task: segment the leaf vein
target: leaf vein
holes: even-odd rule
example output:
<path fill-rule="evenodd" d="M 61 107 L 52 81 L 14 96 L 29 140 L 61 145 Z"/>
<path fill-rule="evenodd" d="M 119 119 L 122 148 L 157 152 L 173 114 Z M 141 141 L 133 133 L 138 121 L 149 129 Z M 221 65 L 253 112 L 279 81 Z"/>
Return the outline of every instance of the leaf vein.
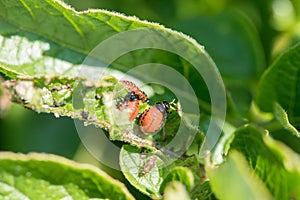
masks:
<path fill-rule="evenodd" d="M 25 0 L 19 0 L 25 8 L 29 13 L 31 15 L 32 19 L 35 19 L 35 15 L 33 13 L 31 9 L 24 1 Z"/>
<path fill-rule="evenodd" d="M 74 28 L 79 35 L 83 40 L 85 46 L 85 50 L 87 48 L 87 44 L 86 39 L 83 33 L 76 23 L 64 12 L 63 11 L 63 16 L 67 19 Z"/>
<path fill-rule="evenodd" d="M 117 27 L 112 24 L 108 21 L 103 21 L 112 28 L 119 33 L 122 31 Z"/>

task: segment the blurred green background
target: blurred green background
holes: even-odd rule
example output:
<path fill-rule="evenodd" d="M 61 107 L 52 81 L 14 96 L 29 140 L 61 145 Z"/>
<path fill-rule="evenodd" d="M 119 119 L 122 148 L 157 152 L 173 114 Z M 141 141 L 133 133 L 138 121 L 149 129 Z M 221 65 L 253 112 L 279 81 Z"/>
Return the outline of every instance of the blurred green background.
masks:
<path fill-rule="evenodd" d="M 300 11 L 300 0 L 294 0 L 214 0 L 164 0 L 129 0 L 125 1 L 115 0 L 64 0 L 78 11 L 96 8 L 100 8 L 123 13 L 132 16 L 136 16 L 141 19 L 160 23 L 167 27 L 184 33 L 196 39 L 207 51 L 216 63 L 221 73 L 227 88 L 229 97 L 228 118 L 235 126 L 240 124 L 231 119 L 239 118 L 243 120 L 247 117 L 256 84 L 261 74 L 277 55 L 300 40 L 300 25 L 299 21 Z M 18 105 L 12 105 L 8 113 L 0 118 L 0 150 L 19 152 L 44 152 L 53 153 L 73 159 L 76 154 L 78 160 L 85 160 L 77 154 L 80 146 L 80 140 L 75 128 L 73 120 L 65 117 L 56 118 L 51 114 L 40 114 L 25 109 Z"/>

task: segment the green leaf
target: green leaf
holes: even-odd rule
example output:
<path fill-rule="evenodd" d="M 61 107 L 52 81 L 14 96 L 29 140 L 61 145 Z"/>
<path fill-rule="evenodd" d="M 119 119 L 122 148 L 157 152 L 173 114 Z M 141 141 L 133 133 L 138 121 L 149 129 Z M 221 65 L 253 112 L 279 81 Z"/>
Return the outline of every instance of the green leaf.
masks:
<path fill-rule="evenodd" d="M 189 200 L 192 198 L 190 198 L 188 193 L 186 189 L 183 184 L 177 181 L 171 181 L 166 187 L 164 191 L 164 200 L 172 200 L 176 199 L 185 200 Z"/>
<path fill-rule="evenodd" d="M 300 181 L 300 165 L 298 164 L 300 159 L 299 155 L 294 152 L 285 145 L 279 142 L 264 134 L 256 128 L 251 126 L 246 126 L 241 128 L 240 128 L 235 132 L 235 136 L 233 141 L 231 144 L 231 148 L 237 150 L 243 154 L 249 162 L 250 166 L 265 184 L 276 200 L 277 199 L 284 199 L 299 198 L 300 196 L 299 179 Z"/>
<path fill-rule="evenodd" d="M 298 136 L 294 134 L 290 134 L 292 133 L 286 129 L 285 128 L 284 130 L 280 124 L 280 128 L 272 131 L 270 131 L 270 135 L 276 140 L 280 141 L 284 143 L 292 149 L 297 153 L 300 154 L 300 141 Z"/>
<path fill-rule="evenodd" d="M 80 200 L 87 199 L 134 199 L 123 184 L 112 178 L 99 169 L 93 166 L 85 164 L 79 164 L 58 156 L 46 154 L 39 154 L 33 153 L 28 155 L 3 152 L 0 155 L 0 198 L 7 199 L 76 199 Z"/>
<path fill-rule="evenodd" d="M 103 10 L 93 10 L 82 12 L 78 12 L 59 1 L 51 0 L 34 2 L 30 0 L 16 1 L 0 0 L 0 38 L 3 44 L 0 53 L 0 71 L 10 77 L 15 78 L 14 72 L 23 75 L 33 75 L 56 74 L 71 76 L 81 75 L 100 77 L 106 67 L 126 72 L 136 66 L 152 63 L 147 68 L 148 73 L 153 73 L 151 77 L 171 83 L 178 79 L 173 76 L 162 76 L 161 70 L 155 69 L 154 63 L 160 63 L 175 69 L 188 79 L 193 86 L 198 98 L 201 107 L 209 113 L 211 108 L 210 87 L 217 87 L 219 91 L 223 90 L 222 94 L 224 99 L 224 89 L 215 65 L 201 46 L 192 39 L 182 34 L 163 27 L 157 24 L 139 20 L 133 17 L 127 17 L 117 13 Z M 131 76 L 135 76 L 146 82 L 156 82 L 146 77 L 144 72 L 132 72 Z M 199 65 L 197 70 L 191 66 Z M 215 107 L 222 109 L 217 103 Z M 215 95 L 221 95 L 218 91 Z M 159 83 L 165 86 L 168 84 Z"/>
<path fill-rule="evenodd" d="M 187 191 L 192 191 L 192 190 L 194 186 L 194 176 L 191 170 L 190 170 L 186 167 L 175 167 L 175 168 L 170 171 L 170 172 L 164 179 L 160 189 L 162 191 L 164 190 L 167 184 L 173 181 L 177 181 L 184 185 L 185 186 Z"/>
<path fill-rule="evenodd" d="M 278 58 L 262 76 L 258 87 L 255 101 L 258 106 L 262 111 L 269 112 L 273 112 L 273 107 L 275 102 L 279 103 L 282 107 L 287 113 L 289 117 L 290 122 L 295 126 L 300 125 L 300 61 L 300 43 L 287 51 Z"/>
<path fill-rule="evenodd" d="M 212 163 L 214 164 L 218 164 L 223 162 L 224 160 L 224 156 L 227 155 L 229 148 L 230 141 L 232 140 L 234 134 L 233 134 L 236 129 L 234 126 L 229 123 L 225 122 L 226 123 L 222 124 L 222 133 L 219 138 L 214 138 L 214 140 L 218 141 L 215 146 L 211 149 L 211 155 Z M 201 119 L 199 129 L 205 133 L 207 132 L 207 130 L 209 122 L 209 116 L 204 116 L 206 115 L 202 116 L 201 115 Z M 205 159 L 204 159 L 200 161 L 202 162 L 200 163 L 205 163 Z"/>
<path fill-rule="evenodd" d="M 210 183 L 213 191 L 218 198 L 223 200 L 242 199 L 250 199 L 248 200 L 257 199 L 273 199 L 266 187 L 260 179 L 250 170 L 247 162 L 244 156 L 240 153 L 234 150 L 230 151 L 226 161 L 219 166 L 212 165 L 208 160 L 206 167 L 207 174 L 210 179 Z"/>
<path fill-rule="evenodd" d="M 282 179 L 281 180 L 277 179 L 275 183 L 275 184 L 279 184 L 280 181 L 284 181 L 280 185 L 276 185 L 276 189 L 278 190 L 283 189 L 279 187 L 285 187 L 283 192 L 286 192 L 286 196 L 288 196 L 288 198 L 296 198 L 296 199 L 300 198 L 300 188 L 299 184 L 300 178 L 300 156 L 287 146 L 284 144 L 269 137 L 264 137 L 264 141 L 270 150 L 281 163 L 286 172 L 285 176 L 281 175 Z M 286 185 L 283 184 L 286 183 Z"/>
<path fill-rule="evenodd" d="M 187 157 L 187 155 L 184 155 L 178 159 L 171 164 L 167 166 L 164 171 L 164 179 L 160 189 L 160 191 L 165 188 L 165 187 L 170 180 L 175 181 L 181 182 L 186 188 L 190 195 L 192 199 L 210 199 L 213 195 L 209 185 L 208 185 L 205 173 L 204 165 L 200 164 L 199 157 L 196 155 L 194 155 Z"/>
<path fill-rule="evenodd" d="M 121 169 L 128 181 L 135 187 L 143 193 L 153 198 L 160 198 L 163 193 L 166 189 L 168 184 L 174 181 L 182 183 L 187 191 L 197 197 L 204 195 L 211 196 L 211 192 L 206 187 L 202 187 L 203 180 L 202 179 L 202 174 L 204 170 L 203 166 L 201 166 L 195 156 L 188 157 L 184 156 L 176 160 L 172 156 L 174 155 L 159 151 L 149 153 L 129 145 L 123 145 L 120 155 L 120 163 Z"/>
<path fill-rule="evenodd" d="M 290 124 L 287 114 L 281 106 L 277 103 L 275 103 L 274 108 L 274 113 L 275 117 L 283 127 L 283 128 L 287 130 L 291 133 L 299 137 L 300 136 L 300 132 L 292 125 Z"/>
<path fill-rule="evenodd" d="M 159 189 L 162 183 L 163 179 L 163 175 L 160 171 L 159 167 L 162 163 L 162 161 L 157 155 L 153 154 L 143 154 L 141 150 L 129 145 L 123 145 L 120 154 L 120 166 L 123 173 L 128 181 L 141 192 L 153 198 L 161 198 L 161 193 L 160 195 Z"/>

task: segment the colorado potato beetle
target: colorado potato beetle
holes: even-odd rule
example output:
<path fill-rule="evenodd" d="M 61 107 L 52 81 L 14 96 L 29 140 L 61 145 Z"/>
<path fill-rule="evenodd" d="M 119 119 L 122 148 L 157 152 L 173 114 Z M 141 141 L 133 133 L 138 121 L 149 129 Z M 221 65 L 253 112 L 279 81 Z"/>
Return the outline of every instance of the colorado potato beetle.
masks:
<path fill-rule="evenodd" d="M 149 108 L 141 115 L 139 119 L 140 129 L 142 133 L 147 134 L 151 134 L 156 132 L 160 130 L 162 127 L 166 119 L 168 108 L 169 110 L 169 103 L 165 101 L 157 103 L 156 104 Z"/>
<path fill-rule="evenodd" d="M 149 103 L 149 100 L 147 96 L 144 91 L 141 90 L 133 83 L 130 81 L 122 80 L 119 82 L 123 84 L 123 86 L 124 86 L 130 91 L 135 93 L 138 97 L 138 99 L 142 101 L 143 102 Z"/>

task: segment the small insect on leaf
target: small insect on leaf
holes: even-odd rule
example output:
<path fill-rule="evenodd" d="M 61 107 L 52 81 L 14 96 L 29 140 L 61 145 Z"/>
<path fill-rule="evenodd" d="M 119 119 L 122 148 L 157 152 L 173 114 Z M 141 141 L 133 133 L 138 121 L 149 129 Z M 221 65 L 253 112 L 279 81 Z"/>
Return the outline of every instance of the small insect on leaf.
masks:
<path fill-rule="evenodd" d="M 143 166 L 142 173 L 141 171 L 142 175 L 146 175 L 148 173 L 155 167 L 157 159 L 157 156 L 153 155 L 155 156 L 153 156 L 146 160 L 146 161 Z"/>

